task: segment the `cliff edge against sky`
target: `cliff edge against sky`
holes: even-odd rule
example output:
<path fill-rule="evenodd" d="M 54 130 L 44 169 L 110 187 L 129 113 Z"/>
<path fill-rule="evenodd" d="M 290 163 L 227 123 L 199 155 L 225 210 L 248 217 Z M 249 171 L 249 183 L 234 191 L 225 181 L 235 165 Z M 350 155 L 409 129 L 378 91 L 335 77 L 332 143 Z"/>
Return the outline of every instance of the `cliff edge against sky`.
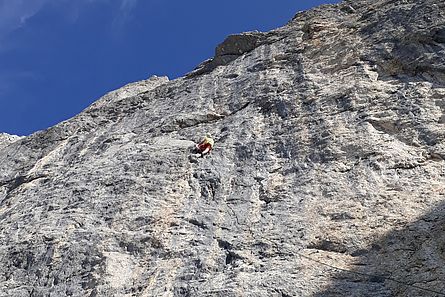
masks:
<path fill-rule="evenodd" d="M 297 15 L 285 26 L 266 33 L 254 32 L 230 36 L 216 49 L 215 56 L 184 77 L 171 81 L 164 77 L 155 77 L 128 85 L 103 97 L 76 117 L 48 129 L 23 138 L 0 135 L 0 296 L 315 296 L 443 296 L 445 292 L 445 140 L 445 3 L 440 0 L 361 0 L 323 6 Z M 216 145 L 211 155 L 196 162 L 190 158 L 190 148 L 206 131 L 215 135 Z"/>

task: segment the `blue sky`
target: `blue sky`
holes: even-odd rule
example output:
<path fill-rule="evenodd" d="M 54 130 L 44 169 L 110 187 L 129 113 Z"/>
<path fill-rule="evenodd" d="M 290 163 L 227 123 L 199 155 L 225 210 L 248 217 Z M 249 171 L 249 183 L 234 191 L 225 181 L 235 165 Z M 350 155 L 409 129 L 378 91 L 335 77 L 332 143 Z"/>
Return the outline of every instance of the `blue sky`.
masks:
<path fill-rule="evenodd" d="M 77 114 L 102 95 L 129 82 L 145 79 L 152 75 L 167 75 L 170 79 L 178 77 L 190 71 L 203 60 L 213 56 L 215 46 L 230 34 L 254 30 L 267 31 L 283 25 L 299 11 L 325 3 L 337 3 L 339 0 L 284 0 L 280 1 L 260 0 L 239 0 L 213 1 L 195 0 L 189 1 L 173 0 L 0 0 L 0 131 L 12 134 L 25 135 L 54 125 Z"/>

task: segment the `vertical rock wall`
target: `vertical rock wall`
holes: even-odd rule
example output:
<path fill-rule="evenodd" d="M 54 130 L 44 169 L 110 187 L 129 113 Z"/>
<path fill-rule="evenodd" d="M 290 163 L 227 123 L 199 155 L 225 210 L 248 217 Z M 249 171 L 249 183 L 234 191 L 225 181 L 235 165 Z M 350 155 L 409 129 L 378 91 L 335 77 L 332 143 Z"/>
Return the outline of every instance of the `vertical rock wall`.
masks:
<path fill-rule="evenodd" d="M 103 97 L 79 115 L 52 128 L 12 142 L 0 140 L 0 296 L 397 296 L 439 296 L 444 293 L 444 230 L 445 160 L 444 123 L 445 106 L 444 53 L 445 4 L 438 0 L 412 1 L 368 1 L 362 0 L 324 6 L 297 15 L 286 26 L 266 33 L 252 32 L 229 37 L 217 48 L 215 56 L 184 77 L 172 81 L 156 77 L 124 87 Z M 207 131 L 215 135 L 216 146 L 210 156 L 197 160 L 190 158 L 192 145 Z"/>

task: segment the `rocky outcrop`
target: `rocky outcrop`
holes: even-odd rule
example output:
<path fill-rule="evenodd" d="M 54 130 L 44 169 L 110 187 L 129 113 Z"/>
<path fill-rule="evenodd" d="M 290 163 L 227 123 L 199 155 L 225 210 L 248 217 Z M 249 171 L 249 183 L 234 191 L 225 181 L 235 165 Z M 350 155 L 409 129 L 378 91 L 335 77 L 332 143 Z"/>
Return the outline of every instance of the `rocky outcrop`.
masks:
<path fill-rule="evenodd" d="M 187 75 L 189 78 L 211 72 L 214 69 L 219 66 L 224 66 L 228 64 L 236 59 L 242 55 L 249 52 L 253 50 L 264 42 L 266 38 L 265 34 L 258 32 L 249 32 L 241 34 L 233 35 L 228 36 L 221 44 L 216 47 L 215 52 L 215 56 L 211 59 L 207 60 L 202 63 L 192 72 Z"/>
<path fill-rule="evenodd" d="M 0 133 L 0 147 L 3 147 L 8 145 L 20 139 L 20 136 L 5 134 L 7 133 Z"/>
<path fill-rule="evenodd" d="M 438 0 L 413 1 L 359 0 L 324 6 L 298 14 L 284 27 L 265 33 L 248 33 L 230 37 L 218 47 L 211 66 L 175 80 L 154 77 L 108 94 L 77 116 L 51 128 L 0 146 L 0 296 L 414 296 L 442 296 L 445 291 L 444 217 L 445 173 L 445 95 L 443 63 L 445 47 L 442 34 L 445 27 L 445 4 Z M 190 160 L 190 148 L 206 131 L 215 135 L 216 145 L 211 155 L 196 162 Z"/>

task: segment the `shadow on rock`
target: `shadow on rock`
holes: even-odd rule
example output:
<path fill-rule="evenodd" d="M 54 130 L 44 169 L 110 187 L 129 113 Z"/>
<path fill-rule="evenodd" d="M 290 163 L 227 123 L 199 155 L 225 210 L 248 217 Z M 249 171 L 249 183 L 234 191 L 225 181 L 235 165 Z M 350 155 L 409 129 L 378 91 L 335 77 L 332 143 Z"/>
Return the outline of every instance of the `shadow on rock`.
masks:
<path fill-rule="evenodd" d="M 351 271 L 340 271 L 334 276 L 330 285 L 312 297 L 351 296 L 364 296 L 381 297 L 385 296 L 412 297 L 424 297 L 445 296 L 445 203 L 441 203 L 438 207 L 411 224 L 405 226 L 401 229 L 389 233 L 373 244 L 367 249 L 356 251 L 350 254 L 354 259 L 355 268 L 351 268 Z"/>

